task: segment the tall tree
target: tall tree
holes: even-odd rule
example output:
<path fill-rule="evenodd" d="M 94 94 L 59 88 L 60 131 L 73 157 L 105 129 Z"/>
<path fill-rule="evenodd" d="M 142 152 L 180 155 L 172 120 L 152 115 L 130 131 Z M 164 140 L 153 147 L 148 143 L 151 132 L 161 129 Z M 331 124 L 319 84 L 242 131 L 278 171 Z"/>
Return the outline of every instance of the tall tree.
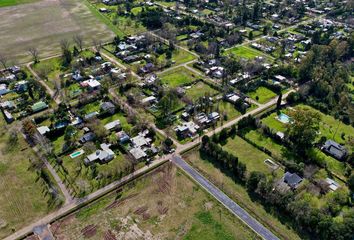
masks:
<path fill-rule="evenodd" d="M 308 108 L 302 108 L 298 107 L 293 111 L 289 114 L 291 118 L 290 123 L 287 124 L 287 129 L 286 131 L 288 136 L 292 142 L 295 150 L 300 154 L 304 154 L 307 150 L 311 148 L 314 141 L 317 135 L 319 129 L 319 125 L 321 118 L 318 112 L 316 112 Z"/>

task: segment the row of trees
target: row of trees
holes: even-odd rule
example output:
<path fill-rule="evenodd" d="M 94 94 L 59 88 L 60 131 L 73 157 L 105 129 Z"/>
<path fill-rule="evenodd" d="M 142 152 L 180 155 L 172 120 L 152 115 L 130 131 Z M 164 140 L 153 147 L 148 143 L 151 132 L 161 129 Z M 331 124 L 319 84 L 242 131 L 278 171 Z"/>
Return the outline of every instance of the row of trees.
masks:
<path fill-rule="evenodd" d="M 202 144 L 200 150 L 202 154 L 205 154 L 210 157 L 210 159 L 219 165 L 224 170 L 230 171 L 232 173 L 233 177 L 238 179 L 242 181 L 244 181 L 246 176 L 246 165 L 243 163 L 238 161 L 238 157 L 235 156 L 223 150 L 221 146 L 214 142 L 207 136 L 203 136 L 202 140 Z"/>

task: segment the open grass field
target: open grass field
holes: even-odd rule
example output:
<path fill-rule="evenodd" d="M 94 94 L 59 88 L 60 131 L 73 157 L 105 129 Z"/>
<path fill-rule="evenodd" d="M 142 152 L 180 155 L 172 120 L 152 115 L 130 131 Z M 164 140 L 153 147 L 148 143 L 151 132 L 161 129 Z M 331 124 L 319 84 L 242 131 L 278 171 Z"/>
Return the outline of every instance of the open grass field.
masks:
<path fill-rule="evenodd" d="M 300 239 L 296 232 L 282 222 L 284 220 L 277 217 L 277 211 L 273 209 L 267 209 L 259 203 L 251 199 L 246 190 L 243 186 L 237 183 L 227 175 L 221 171 L 211 163 L 209 159 L 205 158 L 199 154 L 199 151 L 191 151 L 183 156 L 185 160 L 194 166 L 201 173 L 213 183 L 225 192 L 227 195 L 244 208 L 258 220 L 275 233 L 281 239 L 291 240 Z"/>
<path fill-rule="evenodd" d="M 229 239 L 259 239 L 254 233 L 198 186 L 171 164 L 167 164 L 159 168 L 150 174 L 133 182 L 122 189 L 88 206 L 58 222 L 54 223 L 51 227 L 57 239 L 81 239 L 89 237 L 93 239 L 202 239 L 210 240 Z M 109 235 L 115 238 L 104 238 Z"/>
<path fill-rule="evenodd" d="M 111 40 L 114 36 L 113 32 L 104 24 L 97 19 L 85 5 L 83 0 L 68 0 L 64 1 L 58 0 L 40 0 L 33 3 L 18 5 L 4 8 L 0 8 L 0 53 L 7 55 L 9 59 L 21 63 L 31 60 L 27 50 L 31 47 L 37 47 L 40 53 L 40 57 L 46 57 L 60 53 L 60 39 L 66 39 L 71 40 L 74 35 L 78 34 L 82 35 L 86 44 L 91 44 L 93 38 L 98 39 L 104 42 Z"/>
<path fill-rule="evenodd" d="M 201 81 L 199 81 L 186 90 L 186 96 L 193 100 L 194 101 L 201 97 L 205 96 L 207 94 L 210 96 L 212 96 L 218 93 L 218 91 L 214 89 L 207 84 Z"/>
<path fill-rule="evenodd" d="M 260 86 L 262 87 L 257 88 L 257 90 L 253 92 L 248 93 L 249 96 L 253 99 L 257 101 L 262 104 L 267 102 L 276 96 L 276 94 L 272 91 L 265 87 Z"/>
<path fill-rule="evenodd" d="M 246 164 L 247 169 L 248 173 L 252 171 L 258 171 L 263 172 L 266 174 L 271 174 L 272 172 L 271 168 L 263 161 L 267 159 L 271 159 L 271 157 L 248 143 L 244 140 L 238 136 L 233 137 L 235 138 L 229 138 L 226 143 L 223 147 L 223 149 L 238 157 L 240 161 Z M 279 169 L 275 172 L 278 177 L 282 176 L 283 170 Z"/>
<path fill-rule="evenodd" d="M 29 158 L 36 158 L 31 148 L 28 147 L 22 136 L 18 134 L 18 140 L 17 144 L 9 144 L 9 129 L 14 128 L 14 123 L 11 128 L 5 124 L 1 115 L 0 125 L 1 127 L 0 131 L 1 135 L 0 140 L 0 197 L 0 239 L 2 239 L 6 236 L 11 234 L 13 230 L 17 230 L 45 215 L 55 207 L 48 205 L 49 201 L 49 197 L 44 195 L 46 193 L 42 190 L 46 188 L 41 181 L 37 181 L 37 174 L 33 171 L 28 169 L 30 168 Z M 17 133 L 20 131 L 16 130 Z"/>
<path fill-rule="evenodd" d="M 239 46 L 241 47 L 236 47 L 229 49 L 224 53 L 228 54 L 232 54 L 238 57 L 249 59 L 253 59 L 257 57 L 258 56 L 263 57 L 267 60 L 269 61 L 272 60 L 272 57 L 262 52 L 247 46 Z"/>
<path fill-rule="evenodd" d="M 169 70 L 159 75 L 159 76 L 164 84 L 166 84 L 171 87 L 177 87 L 182 85 L 187 84 L 194 82 L 197 78 L 195 74 L 184 67 L 178 67 L 178 68 L 171 70 Z"/>
<path fill-rule="evenodd" d="M 0 3 L 0 7 L 6 7 L 16 5 L 30 3 L 35 2 L 40 0 L 1 0 Z"/>

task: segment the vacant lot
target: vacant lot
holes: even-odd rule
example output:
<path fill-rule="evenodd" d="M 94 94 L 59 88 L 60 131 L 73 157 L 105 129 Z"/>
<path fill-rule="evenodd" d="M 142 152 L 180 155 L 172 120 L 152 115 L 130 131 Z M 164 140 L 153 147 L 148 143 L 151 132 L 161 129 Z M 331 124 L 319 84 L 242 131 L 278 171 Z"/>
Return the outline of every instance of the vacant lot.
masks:
<path fill-rule="evenodd" d="M 218 93 L 218 91 L 214 89 L 207 84 L 201 81 L 199 81 L 186 90 L 186 93 L 187 97 L 188 97 L 194 101 L 196 101 L 198 98 L 203 97 L 206 95 L 212 96 Z"/>
<path fill-rule="evenodd" d="M 266 174 L 270 174 L 272 171 L 270 167 L 263 161 L 272 157 L 259 150 L 238 136 L 233 137 L 235 138 L 229 138 L 226 143 L 223 147 L 223 149 L 238 157 L 241 162 L 245 163 L 247 168 L 248 172 L 255 171 L 260 171 Z M 283 172 L 280 168 L 276 172 L 279 178 L 283 173 Z"/>
<path fill-rule="evenodd" d="M 167 164 L 145 177 L 138 180 L 109 196 L 52 225 L 52 229 L 57 239 L 81 239 L 91 237 L 90 239 L 207 239 L 257 239 L 256 235 L 223 207 L 171 164 Z"/>
<path fill-rule="evenodd" d="M 182 85 L 191 83 L 195 81 L 197 79 L 196 78 L 195 74 L 184 67 L 178 67 L 177 69 L 169 70 L 159 75 L 159 76 L 164 84 L 166 84 L 171 87 L 177 87 Z"/>
<path fill-rule="evenodd" d="M 239 47 L 235 47 L 230 49 L 226 51 L 226 54 L 232 54 L 238 57 L 244 58 L 247 59 L 253 59 L 257 57 L 257 56 L 262 57 L 263 57 L 268 60 L 271 60 L 271 57 L 268 55 L 262 52 L 257 50 L 250 47 L 245 46 L 241 46 Z"/>
<path fill-rule="evenodd" d="M 41 57 L 45 57 L 60 53 L 60 48 L 59 43 L 61 39 L 66 39 L 71 40 L 74 35 L 79 34 L 83 36 L 86 43 L 91 44 L 93 38 L 98 39 L 104 42 L 110 40 L 114 35 L 107 27 L 93 16 L 88 8 L 84 5 L 82 0 L 42 0 L 32 3 L 13 6 L 4 8 L 0 8 L 0 53 L 8 55 L 10 60 L 15 60 L 21 62 L 30 60 L 27 50 L 31 47 L 38 47 Z"/>
<path fill-rule="evenodd" d="M 288 240 L 293 239 L 300 239 L 300 237 L 288 226 L 282 223 L 282 220 L 277 219 L 277 211 L 274 209 L 267 209 L 258 202 L 254 202 L 248 194 L 245 188 L 241 185 L 237 183 L 226 174 L 222 172 L 217 168 L 206 158 L 205 158 L 199 154 L 199 151 L 191 151 L 183 156 L 185 160 L 191 164 L 203 174 L 207 178 L 213 183 L 221 189 L 232 199 L 239 204 L 255 217 L 258 220 L 274 232 L 279 238 Z"/>
<path fill-rule="evenodd" d="M 32 151 L 27 145 L 22 137 L 18 133 L 18 138 L 17 143 L 10 143 L 9 136 L 9 131 L 17 131 L 12 124 L 14 129 L 10 130 L 1 116 L 0 124 L 1 128 L 0 133 L 1 134 L 0 141 L 0 199 L 0 240 L 12 233 L 13 230 L 18 230 L 28 224 L 39 218 L 52 210 L 54 206 L 47 205 L 50 201 L 48 195 L 45 197 L 45 185 L 38 178 L 36 173 L 32 170 L 30 170 L 30 164 L 29 159 L 37 158 Z"/>
<path fill-rule="evenodd" d="M 263 87 L 258 87 L 256 91 L 248 93 L 249 96 L 253 99 L 257 101 L 262 104 L 268 102 L 268 101 L 276 96 L 276 94 L 272 91 L 267 88 Z"/>

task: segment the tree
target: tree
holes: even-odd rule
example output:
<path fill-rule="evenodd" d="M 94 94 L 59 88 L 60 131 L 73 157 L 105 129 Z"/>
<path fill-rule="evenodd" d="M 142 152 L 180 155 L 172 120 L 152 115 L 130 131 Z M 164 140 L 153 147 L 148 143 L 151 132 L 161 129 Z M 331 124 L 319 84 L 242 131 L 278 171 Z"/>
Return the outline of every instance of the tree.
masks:
<path fill-rule="evenodd" d="M 168 137 L 167 137 L 164 142 L 165 145 L 170 148 L 171 146 L 172 148 L 173 143 L 172 139 Z"/>
<path fill-rule="evenodd" d="M 352 174 L 351 175 L 348 179 L 348 182 L 347 183 L 349 188 L 352 193 L 354 193 L 354 173 Z"/>
<path fill-rule="evenodd" d="M 311 148 L 314 141 L 316 139 L 317 133 L 319 129 L 319 125 L 321 118 L 319 113 L 312 110 L 308 108 L 296 108 L 295 111 L 291 111 L 289 115 L 290 115 L 291 119 L 289 124 L 287 124 L 287 128 L 286 132 L 293 144 L 294 150 L 298 151 L 299 154 L 303 154 L 307 150 Z"/>
<path fill-rule="evenodd" d="M 70 42 L 68 40 L 64 39 L 60 41 L 61 51 L 62 49 L 63 64 L 67 66 L 68 65 L 70 64 L 72 59 L 72 55 L 70 49 Z"/>
<path fill-rule="evenodd" d="M 249 40 L 253 40 L 253 31 L 250 31 L 248 36 Z"/>
<path fill-rule="evenodd" d="M 80 50 L 81 53 L 83 49 L 84 40 L 83 42 L 83 37 L 80 35 L 75 35 L 73 38 L 73 40 L 77 46 Z"/>
<path fill-rule="evenodd" d="M 1 64 L 3 69 L 7 69 L 7 65 L 8 59 L 4 54 L 0 53 L 0 64 Z"/>
<path fill-rule="evenodd" d="M 37 48 L 35 47 L 30 47 L 28 50 L 29 53 L 32 57 L 32 59 L 35 64 L 39 62 L 39 52 Z"/>
<path fill-rule="evenodd" d="M 280 93 L 278 98 L 276 108 L 279 110 L 281 106 L 282 98 L 282 93 Z"/>
<path fill-rule="evenodd" d="M 102 41 L 100 40 L 94 39 L 93 38 L 92 43 L 94 47 L 95 51 L 99 53 L 102 47 Z"/>
<path fill-rule="evenodd" d="M 249 178 L 247 180 L 247 188 L 250 193 L 252 193 L 257 189 L 258 185 L 261 180 L 265 180 L 266 178 L 265 174 L 261 172 L 256 171 L 252 171 L 250 174 Z"/>

